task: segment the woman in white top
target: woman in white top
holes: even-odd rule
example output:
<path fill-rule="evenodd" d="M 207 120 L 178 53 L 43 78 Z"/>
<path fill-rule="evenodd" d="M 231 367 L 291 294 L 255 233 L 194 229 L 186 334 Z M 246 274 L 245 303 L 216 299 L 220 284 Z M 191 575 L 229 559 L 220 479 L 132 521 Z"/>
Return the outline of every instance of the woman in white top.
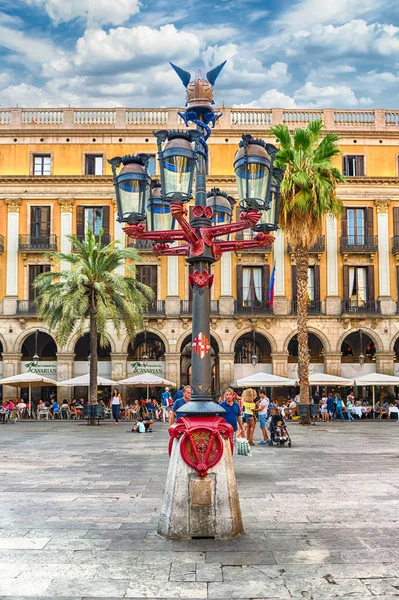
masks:
<path fill-rule="evenodd" d="M 118 389 L 114 389 L 112 398 L 111 403 L 112 410 L 112 414 L 115 424 L 118 424 L 120 414 L 120 410 L 122 402 Z"/>

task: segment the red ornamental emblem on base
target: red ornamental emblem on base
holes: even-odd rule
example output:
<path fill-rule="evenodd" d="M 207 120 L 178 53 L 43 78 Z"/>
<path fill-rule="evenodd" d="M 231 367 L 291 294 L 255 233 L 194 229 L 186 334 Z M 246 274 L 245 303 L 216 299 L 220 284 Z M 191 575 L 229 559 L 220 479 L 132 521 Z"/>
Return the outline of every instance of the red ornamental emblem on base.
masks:
<path fill-rule="evenodd" d="M 210 350 L 210 342 L 206 336 L 202 332 L 193 340 L 192 344 L 192 348 L 199 358 L 204 358 Z"/>

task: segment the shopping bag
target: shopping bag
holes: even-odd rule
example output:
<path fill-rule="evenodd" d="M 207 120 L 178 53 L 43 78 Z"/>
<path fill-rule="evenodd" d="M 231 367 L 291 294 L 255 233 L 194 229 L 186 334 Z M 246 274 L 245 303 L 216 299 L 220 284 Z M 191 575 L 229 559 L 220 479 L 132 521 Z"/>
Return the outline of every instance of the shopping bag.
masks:
<path fill-rule="evenodd" d="M 236 444 L 237 454 L 240 455 L 248 456 L 252 456 L 250 444 L 246 438 L 237 438 L 236 440 Z"/>

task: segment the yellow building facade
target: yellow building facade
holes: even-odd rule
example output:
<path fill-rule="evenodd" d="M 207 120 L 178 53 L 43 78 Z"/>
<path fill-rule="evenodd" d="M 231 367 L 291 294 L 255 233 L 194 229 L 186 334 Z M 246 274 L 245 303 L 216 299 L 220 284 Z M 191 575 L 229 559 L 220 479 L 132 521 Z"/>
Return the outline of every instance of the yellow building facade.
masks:
<path fill-rule="evenodd" d="M 155 179 L 157 172 L 154 130 L 184 128 L 175 109 L 119 109 L 89 110 L 68 108 L 64 109 L 0 109 L 0 343 L 2 376 L 9 376 L 27 369 L 36 348 L 40 358 L 38 370 L 60 380 L 87 372 L 88 340 L 73 333 L 65 348 L 58 346 L 51 333 L 35 314 L 33 279 L 41 272 L 54 266 L 45 253 L 52 250 L 70 251 L 69 233 L 84 237 L 88 228 L 103 229 L 106 239 L 118 239 L 123 245 L 130 244 L 117 220 L 109 158 L 143 152 L 151 155 L 150 168 Z M 224 109 L 209 141 L 210 154 L 208 184 L 237 197 L 233 165 L 234 156 L 243 131 L 271 142 L 270 125 L 285 122 L 290 128 L 303 127 L 312 119 L 323 118 L 326 131 L 340 134 L 342 155 L 335 164 L 344 171 L 348 182 L 338 187 L 345 209 L 341 219 L 327 217 L 323 233 L 312 250 L 309 274 L 309 316 L 311 369 L 349 377 L 374 371 L 399 375 L 398 265 L 399 249 L 399 111 L 372 110 L 366 111 L 324 110 Z M 258 370 L 296 377 L 296 276 L 294 260 L 283 231 L 278 232 L 272 248 L 240 251 L 225 256 L 214 266 L 215 284 L 212 290 L 211 323 L 215 394 L 234 379 Z M 190 381 L 191 297 L 188 282 L 188 268 L 183 257 L 154 257 L 149 243 L 135 242 L 143 260 L 138 265 L 138 277 L 154 289 L 156 297 L 145 318 L 145 328 L 132 343 L 127 337 L 119 339 L 109 330 L 109 349 L 101 350 L 100 373 L 118 380 L 144 368 L 141 359 L 145 352 L 150 358 L 148 368 L 180 384 Z M 276 267 L 275 298 L 272 310 L 268 303 L 269 280 L 274 263 Z M 259 360 L 255 368 L 250 361 L 254 352 Z M 358 356 L 365 354 L 365 365 L 360 368 Z M 5 388 L 4 395 L 13 396 L 15 392 Z"/>

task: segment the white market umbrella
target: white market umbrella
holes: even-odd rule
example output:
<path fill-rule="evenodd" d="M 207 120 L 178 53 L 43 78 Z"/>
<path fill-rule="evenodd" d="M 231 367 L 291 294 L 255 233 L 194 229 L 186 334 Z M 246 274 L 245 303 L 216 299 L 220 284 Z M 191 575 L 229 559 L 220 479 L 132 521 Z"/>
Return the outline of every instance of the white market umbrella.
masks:
<path fill-rule="evenodd" d="M 176 387 L 176 383 L 175 383 L 151 373 L 141 373 L 137 375 L 119 381 L 118 384 L 123 385 L 135 387 L 146 387 L 147 391 L 147 399 L 148 397 L 149 386 L 167 386 Z"/>
<path fill-rule="evenodd" d="M 61 387 L 61 386 L 68 387 L 75 387 L 79 386 L 88 387 L 90 384 L 90 377 L 88 373 L 84 375 L 80 376 L 70 379 L 58 382 L 57 385 Z M 110 386 L 118 384 L 116 381 L 97 375 L 97 386 Z"/>
<path fill-rule="evenodd" d="M 350 386 L 354 383 L 353 379 L 349 379 L 336 376 L 325 373 L 312 373 L 309 377 L 309 385 L 329 385 L 346 386 Z"/>
<path fill-rule="evenodd" d="M 23 373 L 2 379 L 0 381 L 0 385 L 6 385 L 19 388 L 28 386 L 29 390 L 29 414 L 31 414 L 31 387 L 53 386 L 57 386 L 57 382 L 53 380 L 33 372 L 28 371 L 28 372 Z"/>
<path fill-rule="evenodd" d="M 242 378 L 238 379 L 231 383 L 232 387 L 276 387 L 291 386 L 295 385 L 295 380 L 266 373 L 259 372 L 252 375 Z"/>
<path fill-rule="evenodd" d="M 375 405 L 375 386 L 385 386 L 394 385 L 399 386 L 399 377 L 391 376 L 375 372 L 359 377 L 355 377 L 355 386 L 372 386 L 373 398 L 373 408 Z"/>

